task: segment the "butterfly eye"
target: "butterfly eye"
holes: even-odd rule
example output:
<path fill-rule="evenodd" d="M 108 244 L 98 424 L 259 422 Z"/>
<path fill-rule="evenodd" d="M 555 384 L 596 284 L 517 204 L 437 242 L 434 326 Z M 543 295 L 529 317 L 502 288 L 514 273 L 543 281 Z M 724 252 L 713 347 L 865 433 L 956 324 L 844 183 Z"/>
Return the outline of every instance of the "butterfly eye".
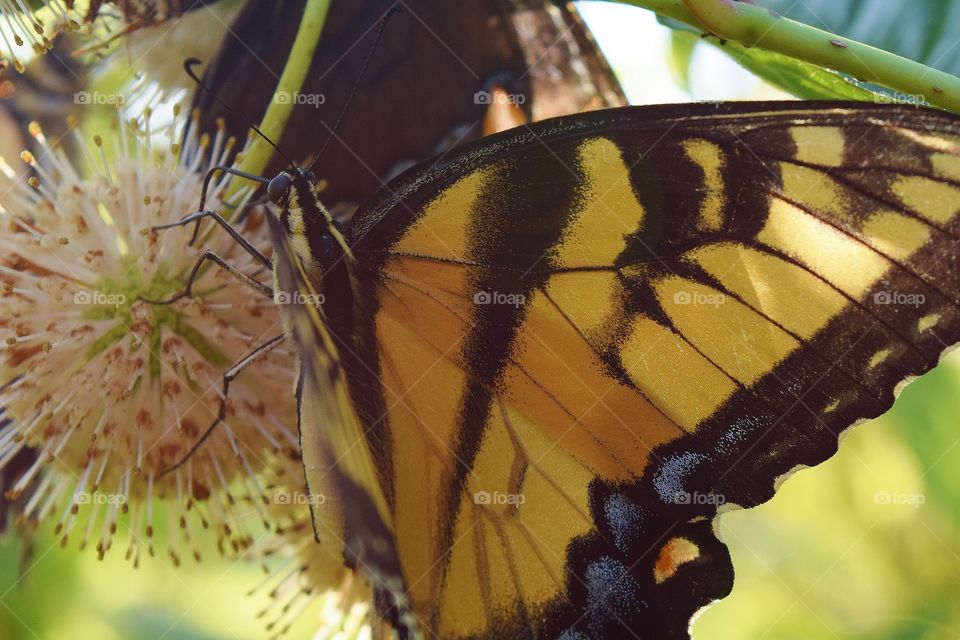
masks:
<path fill-rule="evenodd" d="M 275 204 L 280 204 L 291 185 L 291 181 L 287 175 L 283 174 L 279 174 L 269 181 L 267 188 L 267 196 L 270 201 Z"/>
<path fill-rule="evenodd" d="M 316 176 L 312 171 L 309 171 L 304 175 L 311 184 L 315 184 L 319 181 L 318 180 Z"/>

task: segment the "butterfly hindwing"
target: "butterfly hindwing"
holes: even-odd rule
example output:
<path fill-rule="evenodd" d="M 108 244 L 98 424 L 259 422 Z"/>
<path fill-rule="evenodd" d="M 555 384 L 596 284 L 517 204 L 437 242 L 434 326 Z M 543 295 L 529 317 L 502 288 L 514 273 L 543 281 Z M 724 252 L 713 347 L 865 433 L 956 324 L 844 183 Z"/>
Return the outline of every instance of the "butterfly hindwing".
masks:
<path fill-rule="evenodd" d="M 389 438 L 392 471 L 383 490 L 410 603 L 422 626 L 442 637 L 684 638 L 696 609 L 730 592 L 733 574 L 727 550 L 712 532 L 712 519 L 724 503 L 751 507 L 771 497 L 777 479 L 798 466 L 820 463 L 836 450 L 838 433 L 856 421 L 878 415 L 891 406 L 898 383 L 931 368 L 960 332 L 956 213 L 960 210 L 960 125 L 954 116 L 910 107 L 817 103 L 741 103 L 613 110 L 541 123 L 487 139 L 397 179 L 359 211 L 347 236 L 359 266 L 356 278 L 367 316 L 357 331 L 357 352 L 379 381 Z"/>

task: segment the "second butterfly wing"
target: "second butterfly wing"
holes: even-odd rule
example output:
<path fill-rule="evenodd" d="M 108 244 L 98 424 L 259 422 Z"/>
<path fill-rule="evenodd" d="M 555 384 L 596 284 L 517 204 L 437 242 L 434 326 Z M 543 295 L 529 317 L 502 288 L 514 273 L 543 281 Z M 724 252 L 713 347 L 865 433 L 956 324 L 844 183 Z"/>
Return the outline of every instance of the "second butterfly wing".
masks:
<path fill-rule="evenodd" d="M 328 138 L 353 86 L 360 80 L 359 90 L 317 173 L 329 185 L 323 194 L 326 205 L 339 211 L 343 203 L 359 204 L 374 193 L 390 177 L 457 144 L 475 140 L 494 128 L 580 111 L 627 104 L 622 91 L 576 11 L 565 2 L 493 0 L 453 3 L 446 0 L 405 1 L 390 19 L 364 78 L 358 78 L 382 17 L 397 3 L 387 0 L 333 2 L 305 85 L 298 95 L 281 97 L 297 104 L 278 146 L 297 162 L 316 154 Z M 272 97 L 300 21 L 304 0 L 279 2 L 249 2 L 233 26 L 218 57 L 210 63 L 204 79 L 219 96 L 251 122 L 259 122 Z M 202 90 L 195 99 L 209 125 L 224 114 L 237 135 L 245 136 L 244 121 L 227 113 Z M 276 158 L 267 175 L 284 167 L 281 159 Z"/>

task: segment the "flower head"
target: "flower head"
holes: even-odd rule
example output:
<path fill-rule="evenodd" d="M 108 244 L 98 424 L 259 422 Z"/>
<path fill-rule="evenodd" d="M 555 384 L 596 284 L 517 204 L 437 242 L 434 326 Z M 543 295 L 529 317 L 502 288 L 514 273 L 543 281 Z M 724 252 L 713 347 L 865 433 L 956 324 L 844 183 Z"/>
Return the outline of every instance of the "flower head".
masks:
<path fill-rule="evenodd" d="M 345 566 L 343 560 L 343 542 L 338 536 L 341 520 L 340 509 L 344 507 L 333 492 L 309 493 L 306 487 L 299 458 L 279 457 L 272 458 L 264 477 L 272 479 L 266 488 L 271 497 L 267 518 L 273 528 L 273 535 L 263 536 L 250 549 L 251 555 L 259 560 L 266 575 L 265 579 L 251 591 L 251 595 L 266 592 L 270 603 L 258 614 L 274 639 L 280 638 L 301 620 L 315 630 L 315 639 L 338 638 L 344 640 L 362 637 L 369 629 L 373 595 L 370 585 Z M 319 542 L 315 535 L 312 517 L 318 520 Z M 320 629 L 315 628 L 318 618 L 321 623 Z"/>
<path fill-rule="evenodd" d="M 191 229 L 149 230 L 195 211 L 204 175 L 210 167 L 228 162 L 235 144 L 221 131 L 212 137 L 198 133 L 196 120 L 177 116 L 166 129 L 166 139 L 150 131 L 148 114 L 137 122 L 122 122 L 109 140 L 96 136 L 93 145 L 83 144 L 86 168 L 77 166 L 35 126 L 30 127 L 39 151 L 22 155 L 34 175 L 25 181 L 7 166 L 0 185 L 0 401 L 9 421 L 0 431 L 0 468 L 27 446 L 42 452 L 6 493 L 9 500 L 30 492 L 22 516 L 31 519 L 55 518 L 64 545 L 70 537 L 96 545 L 102 555 L 110 547 L 119 522 L 128 522 L 132 534 L 129 554 L 138 559 L 142 545 L 152 551 L 156 501 L 168 500 L 170 556 L 178 564 L 184 542 L 199 557 L 194 541 L 196 524 L 217 530 L 221 548 L 243 547 L 249 538 L 232 505 L 244 499 L 259 509 L 269 501 L 257 478 L 265 452 L 297 449 L 290 354 L 276 348 L 252 364 L 230 388 L 226 423 L 176 471 L 163 473 L 182 461 L 216 417 L 221 399 L 221 374 L 251 349 L 282 332 L 272 301 L 209 263 L 193 288 L 199 298 L 161 305 L 145 301 L 167 299 L 181 290 L 202 249 L 188 245 Z M 210 228 L 202 244 L 245 273 L 270 276 L 227 235 Z M 231 184 L 226 176 L 212 179 L 206 208 L 220 209 Z M 259 215 L 247 216 L 241 232 L 257 246 L 268 244 Z"/>

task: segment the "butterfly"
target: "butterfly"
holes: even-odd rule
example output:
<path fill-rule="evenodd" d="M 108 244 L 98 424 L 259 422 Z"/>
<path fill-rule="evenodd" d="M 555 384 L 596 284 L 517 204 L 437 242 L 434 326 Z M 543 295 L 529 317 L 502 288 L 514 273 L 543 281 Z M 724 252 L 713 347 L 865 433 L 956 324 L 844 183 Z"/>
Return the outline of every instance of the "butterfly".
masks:
<path fill-rule="evenodd" d="M 340 500 L 311 505 L 318 540 L 343 547 L 345 563 L 372 582 L 379 617 L 402 637 L 479 638 L 685 638 L 696 611 L 731 592 L 734 574 L 729 553 L 712 528 L 719 511 L 764 503 L 791 470 L 820 463 L 835 453 L 843 429 L 887 411 L 904 382 L 931 369 L 960 336 L 960 224 L 960 117 L 913 106 L 833 102 L 746 102 L 621 108 L 547 120 L 479 140 L 401 174 L 361 206 L 346 226 L 333 221 L 310 170 L 286 169 L 268 182 L 274 287 L 287 335 L 299 355 L 296 391 L 303 463 L 310 491 L 335 491 Z"/>
<path fill-rule="evenodd" d="M 330 209 L 351 208 L 373 195 L 385 180 L 458 144 L 477 139 L 501 129 L 497 114 L 511 125 L 603 107 L 625 106 L 628 102 L 612 72 L 574 6 L 542 0 L 478 0 L 468 3 L 452 3 L 445 0 L 412 0 L 399 4 L 392 0 L 359 0 L 333 4 L 304 86 L 300 91 L 301 102 L 277 143 L 290 158 L 307 158 L 325 144 L 354 84 L 379 20 L 394 6 L 403 9 L 392 16 L 349 109 L 328 151 L 338 159 L 324 169 L 325 201 Z M 299 24 L 304 2 L 248 2 L 233 23 L 222 47 L 206 68 L 203 79 L 212 92 L 196 92 L 194 101 L 209 131 L 225 116 L 231 133 L 241 140 L 246 134 L 242 121 L 258 122 L 273 98 L 273 91 Z M 494 87 L 501 87 L 513 101 L 497 100 Z M 284 167 L 278 160 L 265 172 L 271 176 Z"/>

